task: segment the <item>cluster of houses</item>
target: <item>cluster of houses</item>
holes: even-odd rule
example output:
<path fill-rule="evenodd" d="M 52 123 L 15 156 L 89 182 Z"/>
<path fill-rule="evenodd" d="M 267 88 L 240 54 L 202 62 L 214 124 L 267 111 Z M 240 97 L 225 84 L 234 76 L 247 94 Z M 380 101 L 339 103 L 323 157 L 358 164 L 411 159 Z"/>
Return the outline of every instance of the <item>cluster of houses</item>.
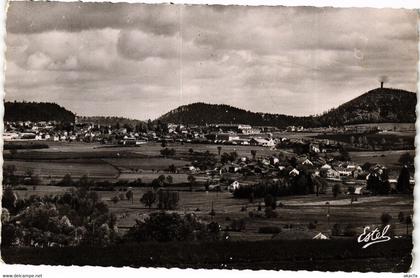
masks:
<path fill-rule="evenodd" d="M 127 128 L 117 128 L 109 126 L 102 126 L 99 124 L 87 123 L 73 124 L 73 123 L 63 127 L 59 122 L 52 121 L 44 122 L 34 122 L 27 121 L 23 122 L 5 122 L 5 131 L 2 138 L 6 141 L 30 140 L 62 142 L 70 142 L 77 141 L 84 142 L 117 143 L 125 145 L 141 144 L 150 139 L 156 138 L 156 134 L 151 132 L 149 133 L 143 134 L 132 132 L 128 132 Z"/>
<path fill-rule="evenodd" d="M 357 195 L 370 194 L 366 189 L 367 180 L 371 174 L 380 174 L 387 169 L 379 164 L 363 169 L 362 166 L 350 161 L 345 162 L 336 160 L 332 158 L 327 160 L 321 157 L 310 157 L 303 155 L 298 157 L 291 163 L 290 159 L 280 159 L 275 156 L 255 159 L 251 159 L 247 157 L 240 157 L 236 161 L 223 164 L 219 163 L 214 170 L 209 170 L 205 173 L 207 177 L 212 176 L 210 190 L 219 190 L 221 186 L 226 186 L 226 183 L 221 183 L 220 180 L 229 181 L 227 185 L 228 191 L 233 192 L 240 187 L 245 187 L 257 184 L 263 175 L 265 180 L 269 180 L 276 182 L 280 177 L 287 178 L 293 178 L 299 176 L 302 170 L 312 174 L 313 178 L 319 177 L 331 182 L 354 187 L 355 191 L 352 193 Z M 396 187 L 396 178 L 390 176 L 389 181 L 392 188 Z M 200 173 L 199 169 L 194 168 L 194 173 Z M 414 184 L 414 179 L 410 179 L 410 183 Z"/>
<path fill-rule="evenodd" d="M 71 132 L 64 130 L 57 130 L 58 123 L 54 121 L 30 122 L 32 121 L 21 121 L 17 122 L 5 122 L 5 132 L 3 133 L 3 137 L 4 141 L 23 140 L 46 140 L 55 141 L 76 140 L 76 136 Z"/>
<path fill-rule="evenodd" d="M 230 125 L 226 124 L 222 125 L 209 125 L 204 127 L 198 126 L 187 126 L 180 124 L 168 124 L 164 132 L 161 131 L 149 130 L 141 132 L 132 128 L 122 127 L 116 127 L 91 123 L 73 123 L 64 127 L 58 122 L 53 121 L 37 122 L 26 121 L 24 122 L 6 122 L 3 137 L 5 141 L 22 140 L 31 140 L 66 141 L 95 142 L 126 145 L 138 145 L 146 143 L 147 141 L 166 142 L 210 143 L 221 144 L 244 145 L 249 145 L 269 147 L 273 147 L 281 141 L 274 139 L 270 133 L 267 137 L 262 136 L 261 132 L 265 131 L 264 127 L 253 127 L 249 125 Z"/>

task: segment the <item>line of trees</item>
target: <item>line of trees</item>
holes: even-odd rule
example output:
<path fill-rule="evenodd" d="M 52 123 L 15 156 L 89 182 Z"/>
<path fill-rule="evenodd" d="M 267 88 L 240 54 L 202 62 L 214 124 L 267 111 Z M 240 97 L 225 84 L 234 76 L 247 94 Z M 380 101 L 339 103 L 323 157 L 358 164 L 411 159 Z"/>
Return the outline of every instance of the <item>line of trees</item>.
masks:
<path fill-rule="evenodd" d="M 124 241 L 129 242 L 158 241 L 158 242 L 181 241 L 189 241 L 196 240 L 207 241 L 220 240 L 222 239 L 221 228 L 219 224 L 215 222 L 205 223 L 201 221 L 193 214 L 189 214 L 182 216 L 176 213 L 157 212 L 152 214 L 143 222 L 138 221 L 126 234 L 123 239 Z"/>
<path fill-rule="evenodd" d="M 264 197 L 268 194 L 279 197 L 281 196 L 296 195 L 317 194 L 321 194 L 325 193 L 327 185 L 326 181 L 322 178 L 313 176 L 310 171 L 301 170 L 297 176 L 293 177 L 284 178 L 280 178 L 276 181 L 265 180 L 257 184 L 253 185 L 245 186 L 241 186 L 233 191 L 233 196 L 236 198 L 248 198 L 248 199 L 252 196 L 255 198 L 260 198 Z"/>

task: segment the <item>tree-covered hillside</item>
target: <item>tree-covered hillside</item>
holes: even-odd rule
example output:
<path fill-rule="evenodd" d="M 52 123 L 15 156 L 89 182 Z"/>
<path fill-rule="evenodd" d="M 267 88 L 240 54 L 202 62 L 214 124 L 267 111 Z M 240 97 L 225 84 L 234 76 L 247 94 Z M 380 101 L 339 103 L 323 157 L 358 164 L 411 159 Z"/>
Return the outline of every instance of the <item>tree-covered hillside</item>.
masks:
<path fill-rule="evenodd" d="M 199 125 L 206 124 L 249 124 L 255 126 L 274 126 L 282 128 L 293 125 L 298 126 L 310 127 L 329 126 L 339 126 L 347 124 L 374 123 L 383 123 L 387 122 L 402 123 L 414 123 L 415 119 L 416 94 L 411 92 L 395 89 L 379 88 L 370 91 L 346 103 L 319 116 L 309 116 L 301 117 L 278 114 L 258 113 L 252 112 L 226 105 L 195 103 L 179 107 L 165 114 L 158 119 L 162 122 L 171 123 L 195 124 Z"/>
<path fill-rule="evenodd" d="M 5 110 L 4 121 L 32 121 L 34 122 L 43 121 L 74 122 L 75 114 L 58 105 L 54 103 L 48 103 L 26 102 L 5 102 L 4 105 Z"/>
<path fill-rule="evenodd" d="M 279 114 L 259 113 L 252 112 L 226 105 L 198 103 L 191 104 L 179 107 L 173 110 L 159 118 L 160 122 L 173 123 L 195 124 L 199 125 L 208 124 L 218 124 L 222 123 L 231 124 L 250 124 L 254 126 L 273 126 L 282 127 L 292 125 L 317 125 L 314 121 L 313 117 L 298 117 Z"/>
<path fill-rule="evenodd" d="M 416 118 L 415 108 L 417 101 L 416 94 L 411 92 L 397 89 L 383 88 L 377 88 L 366 93 L 325 113 L 319 117 L 319 121 L 324 125 L 340 126 L 346 124 L 380 123 L 414 123 Z"/>

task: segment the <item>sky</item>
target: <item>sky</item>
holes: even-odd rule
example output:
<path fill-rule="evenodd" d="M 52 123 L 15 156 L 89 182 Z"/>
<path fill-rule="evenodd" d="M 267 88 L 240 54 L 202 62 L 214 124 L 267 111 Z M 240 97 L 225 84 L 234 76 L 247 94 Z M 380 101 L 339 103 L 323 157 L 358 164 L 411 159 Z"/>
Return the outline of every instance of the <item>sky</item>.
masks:
<path fill-rule="evenodd" d="M 284 7 L 267 7 L 107 3 L 11 2 L 7 14 L 5 100 L 54 102 L 82 116 L 119 116 L 142 120 L 153 119 L 181 105 L 197 102 L 226 104 L 252 111 L 296 115 L 314 115 L 335 107 L 379 86 L 380 79 L 386 79 L 385 87 L 399 88 L 415 92 L 417 80 L 417 15 L 415 11 L 400 9 Z"/>

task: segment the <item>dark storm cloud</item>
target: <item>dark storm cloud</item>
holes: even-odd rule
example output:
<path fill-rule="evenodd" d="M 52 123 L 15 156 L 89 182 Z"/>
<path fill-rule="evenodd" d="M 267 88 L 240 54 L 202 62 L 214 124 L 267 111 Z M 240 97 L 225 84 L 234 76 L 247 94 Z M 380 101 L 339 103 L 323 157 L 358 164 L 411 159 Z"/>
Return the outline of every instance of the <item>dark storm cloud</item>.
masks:
<path fill-rule="evenodd" d="M 387 9 L 348 9 L 297 7 L 194 6 L 93 3 L 21 2 L 12 2 L 7 15 L 7 28 L 6 99 L 15 100 L 55 101 L 80 114 L 119 115 L 143 119 L 156 117 L 180 105 L 199 101 L 228 104 L 255 111 L 301 115 L 320 113 L 378 86 L 380 77 L 386 75 L 389 79 L 385 85 L 415 91 L 417 78 L 417 15 L 415 11 Z"/>

